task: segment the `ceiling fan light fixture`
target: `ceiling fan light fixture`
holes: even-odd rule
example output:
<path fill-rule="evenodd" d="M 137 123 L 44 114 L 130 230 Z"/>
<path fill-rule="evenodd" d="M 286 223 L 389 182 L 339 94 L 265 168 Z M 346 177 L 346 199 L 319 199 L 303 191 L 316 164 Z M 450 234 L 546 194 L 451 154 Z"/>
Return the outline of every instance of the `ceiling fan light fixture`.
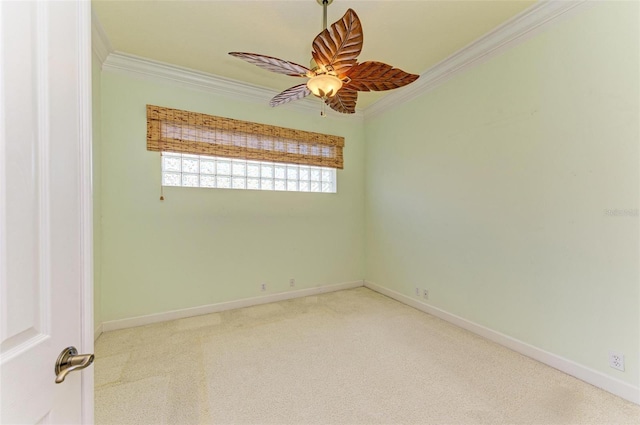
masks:
<path fill-rule="evenodd" d="M 338 77 L 328 74 L 320 74 L 309 79 L 307 83 L 307 88 L 316 96 L 321 98 L 334 96 L 343 85 L 342 81 Z"/>

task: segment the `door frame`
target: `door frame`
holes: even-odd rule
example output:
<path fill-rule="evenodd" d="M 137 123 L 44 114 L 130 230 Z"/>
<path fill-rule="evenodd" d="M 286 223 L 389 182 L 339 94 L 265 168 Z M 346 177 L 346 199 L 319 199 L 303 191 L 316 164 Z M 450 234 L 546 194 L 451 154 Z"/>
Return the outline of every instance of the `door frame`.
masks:
<path fill-rule="evenodd" d="M 93 207 L 92 126 L 92 61 L 91 2 L 87 0 L 76 0 L 78 11 L 78 43 L 77 48 L 79 60 L 78 81 L 80 113 L 78 133 L 80 138 L 79 153 L 80 162 L 79 179 L 79 197 L 81 206 L 80 217 L 80 233 L 82 249 L 80 265 L 82 280 L 80 291 L 81 297 L 81 353 L 94 353 L 94 307 L 93 242 Z M 89 424 L 94 424 L 94 377 L 93 368 L 82 373 L 81 389 L 82 423 Z"/>

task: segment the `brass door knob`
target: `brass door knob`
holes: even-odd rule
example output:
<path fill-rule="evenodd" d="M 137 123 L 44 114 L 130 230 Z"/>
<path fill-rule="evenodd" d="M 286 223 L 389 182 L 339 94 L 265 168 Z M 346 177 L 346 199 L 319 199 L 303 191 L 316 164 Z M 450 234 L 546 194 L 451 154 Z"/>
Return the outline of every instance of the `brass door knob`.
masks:
<path fill-rule="evenodd" d="M 84 369 L 93 363 L 94 359 L 94 354 L 79 354 L 76 348 L 72 346 L 64 349 L 60 354 L 55 365 L 55 371 L 56 377 L 55 381 L 57 384 L 62 383 L 68 374 L 72 371 Z"/>

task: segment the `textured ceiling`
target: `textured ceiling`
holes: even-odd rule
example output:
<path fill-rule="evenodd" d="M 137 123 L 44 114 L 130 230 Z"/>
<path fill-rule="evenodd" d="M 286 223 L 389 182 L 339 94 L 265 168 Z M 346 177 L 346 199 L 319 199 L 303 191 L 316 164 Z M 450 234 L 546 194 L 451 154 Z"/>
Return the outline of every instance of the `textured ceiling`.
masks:
<path fill-rule="evenodd" d="M 228 55 L 229 51 L 243 51 L 273 56 L 308 66 L 311 58 L 311 41 L 322 30 L 322 8 L 315 0 L 261 1 L 190 1 L 184 0 L 162 1 L 117 1 L 93 0 L 93 8 L 115 50 L 173 64 L 280 91 L 302 82 L 296 78 L 271 73 Z M 477 1 L 364 1 L 335 0 L 328 8 L 328 25 L 340 18 L 348 8 L 354 9 L 363 23 L 364 45 L 358 61 L 374 60 L 387 63 L 411 73 L 421 74 L 436 64 L 532 5 L 534 0 Z M 357 109 L 364 108 L 377 100 L 387 92 L 360 94 Z"/>

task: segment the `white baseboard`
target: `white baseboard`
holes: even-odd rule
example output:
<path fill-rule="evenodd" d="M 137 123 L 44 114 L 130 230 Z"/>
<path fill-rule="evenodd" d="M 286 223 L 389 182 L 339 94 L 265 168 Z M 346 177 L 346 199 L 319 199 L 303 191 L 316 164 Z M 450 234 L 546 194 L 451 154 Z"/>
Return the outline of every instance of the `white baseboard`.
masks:
<path fill-rule="evenodd" d="M 637 404 L 640 404 L 640 388 L 552 353 L 546 351 L 491 329 L 422 302 L 413 298 L 366 280 L 363 286 L 394 299 L 402 303 L 442 319 L 531 358 L 541 362 L 590 384 Z"/>
<path fill-rule="evenodd" d="M 101 323 L 95 328 L 94 333 L 94 341 L 96 341 L 102 333 L 103 331 L 103 324 Z"/>
<path fill-rule="evenodd" d="M 103 322 L 101 326 L 101 332 L 106 332 L 121 329 L 134 327 L 178 319 L 235 309 L 276 302 L 291 299 L 354 288 L 360 287 L 364 286 L 364 281 L 355 281 L 284 292 L 226 302 L 154 314 L 124 319 Z"/>

